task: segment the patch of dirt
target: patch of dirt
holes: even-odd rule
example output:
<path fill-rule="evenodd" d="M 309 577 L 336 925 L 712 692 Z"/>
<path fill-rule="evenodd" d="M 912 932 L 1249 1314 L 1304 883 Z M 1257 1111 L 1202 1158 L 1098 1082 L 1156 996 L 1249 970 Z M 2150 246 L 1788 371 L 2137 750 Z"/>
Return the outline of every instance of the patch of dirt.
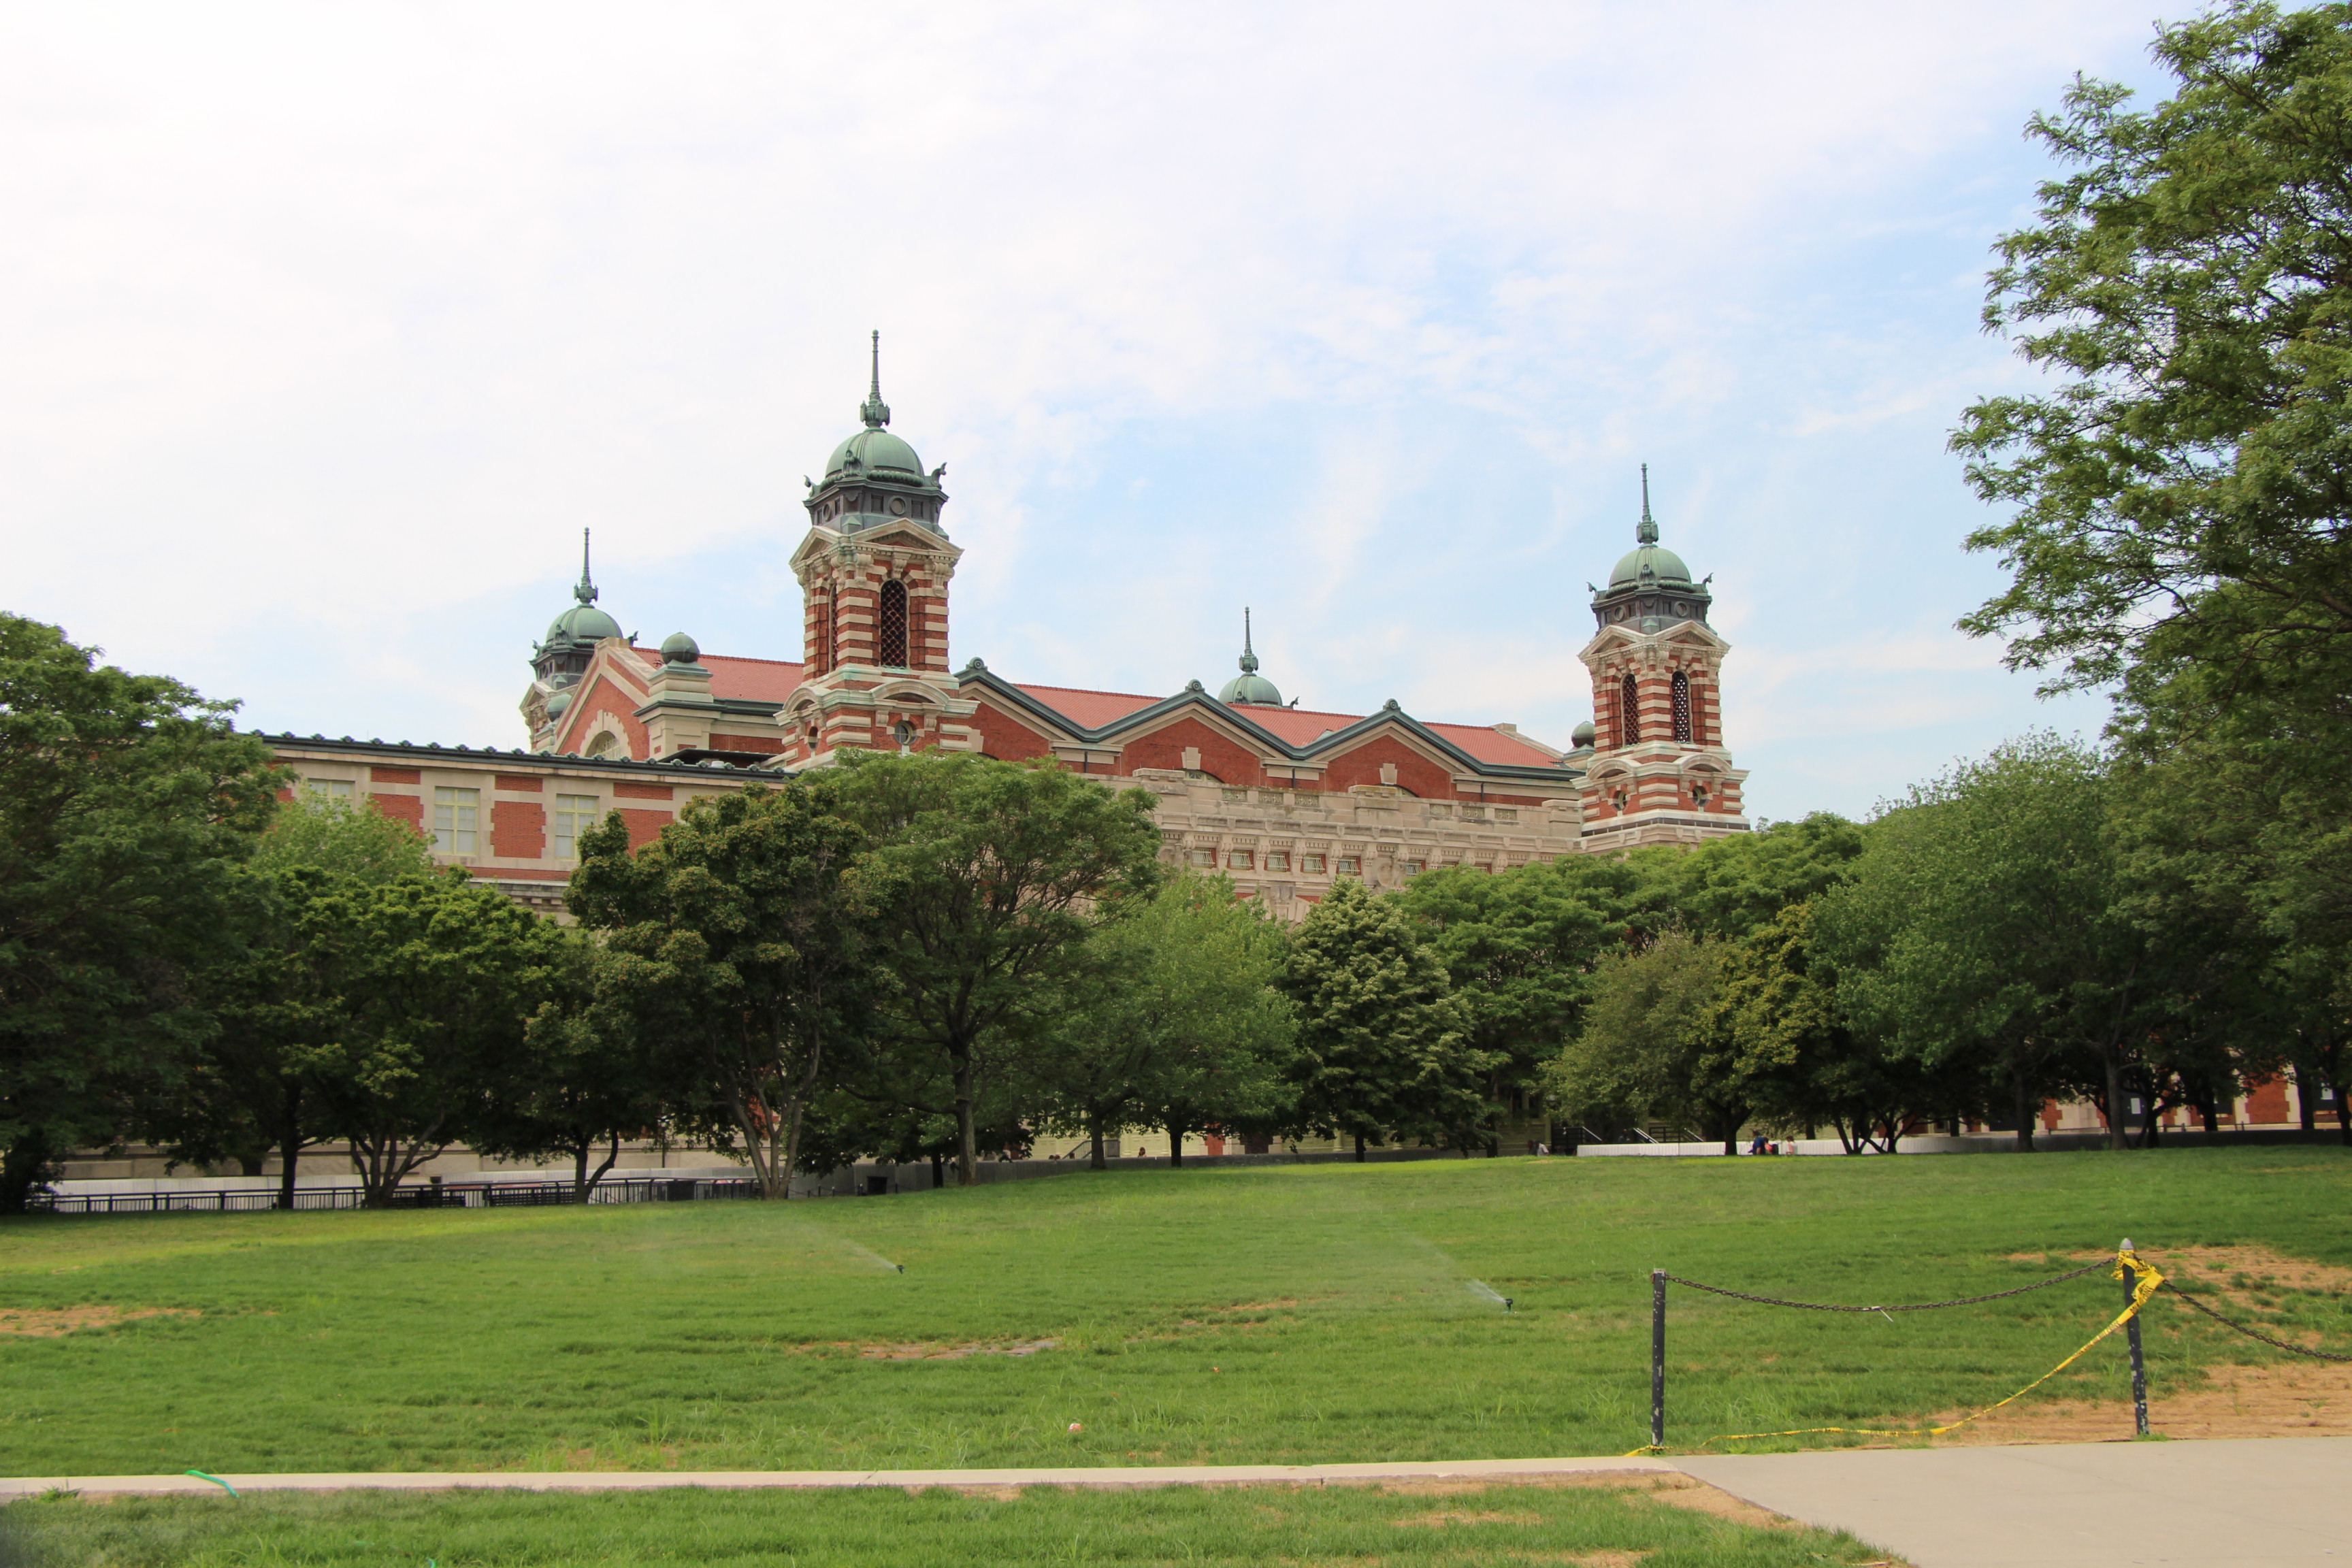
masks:
<path fill-rule="evenodd" d="M 854 1342 L 811 1342 L 790 1347 L 793 1353 L 811 1353 L 853 1352 L 861 1359 L 895 1361 L 964 1359 L 974 1356 L 1002 1356 L 1026 1357 L 1058 1348 L 1061 1342 L 1054 1337 L 1035 1341 L 1003 1343 L 919 1342 L 860 1343 Z"/>
<path fill-rule="evenodd" d="M 1770 1529 L 1791 1530 L 1803 1528 L 1799 1521 L 1781 1516 L 1686 1475 L 1659 1475 L 1647 1489 L 1655 1502 L 1689 1510 L 1736 1523 Z"/>
<path fill-rule="evenodd" d="M 2258 1307 L 2258 1292 L 2266 1288 L 2313 1290 L 2340 1295 L 2352 1291 L 2352 1269 L 2285 1257 L 2261 1246 L 2242 1246 L 2140 1249 L 2140 1255 L 2186 1291 L 2221 1295 L 2239 1307 Z M 2076 1252 L 2061 1256 L 2079 1263 L 2114 1256 L 2104 1252 Z M 2010 1254 L 2011 1261 L 2038 1261 L 2052 1255 L 2042 1253 Z"/>
<path fill-rule="evenodd" d="M 970 1342 L 955 1344 L 913 1342 L 894 1344 L 871 1344 L 859 1347 L 860 1359 L 901 1361 L 909 1360 L 953 1360 L 982 1355 L 1024 1357 L 1058 1348 L 1059 1339 L 1047 1338 L 1032 1342 L 1019 1342 L 1009 1344 Z"/>
<path fill-rule="evenodd" d="M 32 1337 L 57 1337 L 83 1330 L 110 1327 L 128 1321 L 162 1317 L 200 1317 L 198 1310 L 188 1309 L 149 1308 L 128 1310 L 113 1305 L 87 1305 L 56 1310 L 0 1310 L 0 1335 Z"/>
<path fill-rule="evenodd" d="M 1398 1527 L 1424 1527 L 1438 1528 L 1455 1525 L 1507 1524 L 1526 1525 L 1542 1522 L 1542 1515 L 1530 1511 L 1492 1511 L 1439 1510 L 1391 1521 Z"/>
<path fill-rule="evenodd" d="M 2152 1432 L 2177 1438 L 2352 1436 L 2352 1365 L 2314 1363 L 2283 1363 L 2262 1366 L 2222 1365 L 2207 1369 L 2200 1385 L 2169 1388 L 2153 1375 L 2149 1404 Z M 1958 1445 L 2123 1441 L 2134 1436 L 2134 1414 L 2128 1398 L 2008 1407 L 1937 1440 L 1939 1445 Z M 1959 1412 L 1936 1417 L 1928 1426 L 1957 1417 Z"/>

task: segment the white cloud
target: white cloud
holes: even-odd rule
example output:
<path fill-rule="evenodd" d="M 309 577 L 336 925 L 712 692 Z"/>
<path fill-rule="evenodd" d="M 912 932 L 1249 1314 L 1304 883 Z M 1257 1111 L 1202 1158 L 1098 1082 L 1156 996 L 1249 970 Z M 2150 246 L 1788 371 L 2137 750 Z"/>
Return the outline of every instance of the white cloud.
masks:
<path fill-rule="evenodd" d="M 1488 550 L 1560 579 L 1556 644 L 1523 599 L 1512 668 L 1570 674 L 1581 584 L 1616 552 L 1630 462 L 1687 438 L 1678 516 L 1700 544 L 1799 447 L 1941 419 L 1990 359 L 1954 266 L 2017 206 L 2015 124 L 2078 68 L 2132 70 L 2147 27 L 2138 4 L 1864 5 L 95 5 L 9 12 L 0 37 L 0 523 L 12 607 L 58 619 L 125 659 L 247 696 L 265 721 L 509 742 L 521 647 L 558 605 L 576 529 L 596 527 L 608 603 L 765 639 L 746 653 L 795 652 L 782 559 L 798 525 L 800 480 L 850 424 L 868 325 L 886 328 L 886 392 L 929 461 L 949 460 L 960 541 L 959 649 L 1055 660 L 1034 678 L 1113 685 L 1230 661 L 1226 605 L 1266 594 L 1235 562 L 1286 564 L 1299 679 L 1443 692 L 1514 589 L 1427 559 Z M 1133 510 L 1099 505 L 1109 463 L 1152 432 L 1230 432 L 1264 417 L 1300 425 L 1325 483 L 1281 490 L 1217 470 L 1264 447 L 1160 456 L 1208 472 L 1180 536 L 1138 491 Z M 1926 268 L 1935 303 L 1855 289 L 1875 258 Z M 1553 496 L 1547 516 L 1484 517 L 1477 495 Z M 1584 707 L 1572 687 L 1537 705 L 1564 728 Z"/>

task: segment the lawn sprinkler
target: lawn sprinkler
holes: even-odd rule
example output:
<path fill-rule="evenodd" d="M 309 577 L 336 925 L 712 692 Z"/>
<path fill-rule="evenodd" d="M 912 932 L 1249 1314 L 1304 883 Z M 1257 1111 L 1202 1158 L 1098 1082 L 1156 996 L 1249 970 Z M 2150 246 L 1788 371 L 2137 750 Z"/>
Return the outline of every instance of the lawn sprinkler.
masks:
<path fill-rule="evenodd" d="M 1468 1289 L 1476 1296 L 1498 1305 L 1507 1315 L 1513 1310 L 1513 1299 L 1502 1296 L 1480 1280 L 1473 1279 L 1466 1282 Z"/>

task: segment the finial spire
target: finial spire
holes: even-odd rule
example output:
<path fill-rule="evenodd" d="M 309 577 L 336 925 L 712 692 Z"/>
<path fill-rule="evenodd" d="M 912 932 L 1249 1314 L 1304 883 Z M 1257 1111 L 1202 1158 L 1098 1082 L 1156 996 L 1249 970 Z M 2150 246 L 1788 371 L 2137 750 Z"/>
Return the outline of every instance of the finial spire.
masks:
<path fill-rule="evenodd" d="M 591 576 L 590 566 L 590 529 L 583 528 L 583 567 L 582 577 L 574 591 L 576 600 L 583 605 L 593 604 L 598 595 Z"/>
<path fill-rule="evenodd" d="M 891 411 L 882 398 L 879 388 L 878 356 L 878 329 L 872 332 L 872 376 L 868 397 L 861 406 L 860 412 L 863 422 L 868 428 L 879 428 L 888 424 Z"/>
<path fill-rule="evenodd" d="M 1239 667 L 1244 674 L 1255 674 L 1259 667 L 1259 662 L 1255 655 L 1253 647 L 1249 607 L 1244 608 L 1244 650 L 1239 661 Z"/>
<path fill-rule="evenodd" d="M 1660 536 L 1658 526 L 1652 516 L 1646 462 L 1641 465 L 1643 509 L 1641 521 L 1637 527 L 1637 542 L 1645 545 L 1656 543 Z"/>

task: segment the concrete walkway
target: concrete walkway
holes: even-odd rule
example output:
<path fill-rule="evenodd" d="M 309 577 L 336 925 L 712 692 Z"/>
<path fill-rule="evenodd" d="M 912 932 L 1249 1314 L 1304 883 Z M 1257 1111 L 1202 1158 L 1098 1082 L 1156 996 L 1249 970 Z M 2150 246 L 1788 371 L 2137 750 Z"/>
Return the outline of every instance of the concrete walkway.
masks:
<path fill-rule="evenodd" d="M 1820 1526 L 1843 1529 L 1923 1568 L 2039 1568 L 2045 1564 L 2195 1564 L 2199 1568 L 2270 1568 L 2278 1564 L 2328 1564 L 2352 1568 L 2352 1438 L 2283 1438 L 1819 1452 L 1687 1458 L 1678 1462 L 1685 1472 L 1766 1509 Z"/>
<path fill-rule="evenodd" d="M 780 1488 L 1076 1486 L 1118 1488 L 1192 1484 L 1368 1482 L 1384 1480 L 1478 1479 L 1507 1481 L 1607 1473 L 1677 1471 L 1675 1461 L 1649 1458 L 1568 1458 L 1360 1464 L 829 1471 L 361 1472 L 357 1473 L 222 1474 L 219 1479 L 241 1493 L 288 1490 L 505 1489 L 563 1491 L 590 1491 L 695 1487 L 720 1489 Z M 0 1502 L 60 1489 L 93 1496 L 222 1494 L 213 1482 L 188 1475 L 33 1478 L 0 1479 Z"/>
<path fill-rule="evenodd" d="M 1605 1474 L 1682 1471 L 1765 1509 L 1812 1524 L 1845 1530 L 1923 1568 L 2031 1568 L 2093 1563 L 2233 1568 L 2322 1563 L 2352 1568 L 2352 1438 L 2305 1438 L 1818 1452 L 1671 1459 L 1641 1457 L 1326 1465 L 818 1471 L 390 1472 L 222 1476 L 241 1493 L 279 1490 L 505 1489 L 565 1491 L 701 1488 L 994 1487 L 1048 1485 L 1096 1487 L 1468 1479 L 1505 1482 Z M 0 1501 L 60 1489 L 92 1495 L 221 1494 L 212 1482 L 187 1475 L 0 1479 Z"/>

